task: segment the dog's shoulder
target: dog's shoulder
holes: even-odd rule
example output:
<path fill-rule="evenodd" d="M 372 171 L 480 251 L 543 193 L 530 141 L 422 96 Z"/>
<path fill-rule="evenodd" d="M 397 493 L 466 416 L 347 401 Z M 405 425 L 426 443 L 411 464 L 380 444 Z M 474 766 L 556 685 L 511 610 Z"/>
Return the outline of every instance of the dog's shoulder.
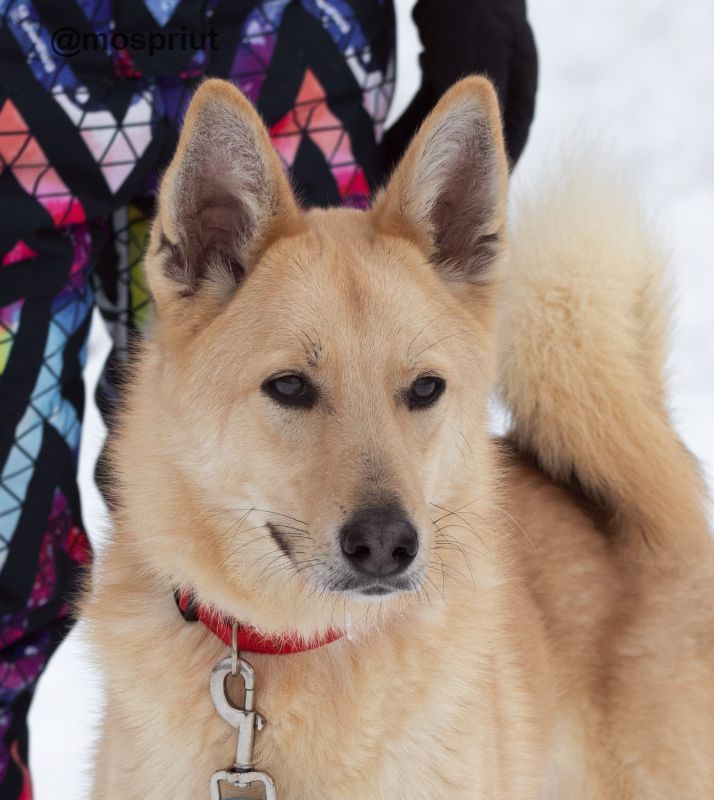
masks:
<path fill-rule="evenodd" d="M 626 591 L 624 576 L 609 540 L 607 520 L 601 511 L 584 497 L 576 487 L 557 483 L 540 470 L 535 460 L 518 450 L 506 438 L 496 442 L 501 458 L 501 490 L 500 503 L 504 516 L 510 524 L 509 544 L 514 578 L 526 587 L 529 596 L 539 609 L 546 628 L 554 636 L 581 640 L 585 649 L 595 629 L 605 624 L 619 595 Z"/>

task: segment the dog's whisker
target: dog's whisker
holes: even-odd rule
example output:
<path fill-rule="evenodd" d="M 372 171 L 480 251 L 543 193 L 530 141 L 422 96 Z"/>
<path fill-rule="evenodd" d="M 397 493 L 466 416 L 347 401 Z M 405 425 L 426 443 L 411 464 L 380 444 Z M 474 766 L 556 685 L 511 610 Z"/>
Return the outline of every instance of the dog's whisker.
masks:
<path fill-rule="evenodd" d="M 504 516 L 523 536 L 532 549 L 535 550 L 535 546 L 524 527 L 507 511 L 497 504 L 495 504 L 494 507 L 496 512 Z"/>
<path fill-rule="evenodd" d="M 424 582 L 429 584 L 431 586 L 440 594 L 442 601 L 446 599 L 445 598 L 443 591 L 439 589 L 439 588 L 429 576 L 424 577 Z"/>
<path fill-rule="evenodd" d="M 448 516 L 452 514 L 461 512 L 465 509 L 471 506 L 487 497 L 488 493 L 486 493 L 465 504 L 454 510 L 450 510 L 432 501 L 428 501 L 430 505 L 432 505 L 441 510 L 448 512 L 445 516 Z M 438 522 L 445 517 L 441 517 L 436 520 L 433 520 L 433 522 Z"/>
<path fill-rule="evenodd" d="M 475 579 L 470 569 L 469 572 L 469 576 L 460 570 L 454 565 L 444 561 L 437 555 L 440 560 L 440 564 L 433 563 L 434 568 L 437 568 L 442 575 L 442 579 L 446 581 L 447 574 L 449 578 L 459 579 L 470 584 L 475 587 L 476 585 Z"/>
<path fill-rule="evenodd" d="M 300 536 L 300 535 L 309 537 L 309 531 L 306 529 L 280 522 L 275 523 L 270 523 L 272 526 L 281 530 L 289 531 L 291 536 Z"/>
<path fill-rule="evenodd" d="M 465 548 L 461 543 L 451 539 L 437 526 L 435 526 L 440 540 L 435 543 L 435 549 L 438 549 L 440 545 L 458 552 L 461 556 L 468 570 L 471 577 L 471 581 L 475 584 L 471 563 Z M 475 548 L 472 548 L 479 557 L 484 557 L 482 553 Z"/>
<path fill-rule="evenodd" d="M 478 466 L 473 449 L 469 441 L 466 437 L 462 431 L 459 431 L 459 435 L 464 441 L 469 451 L 473 465 L 475 470 L 478 471 Z"/>
<path fill-rule="evenodd" d="M 453 528 L 467 531 L 472 536 L 474 536 L 486 549 L 486 544 L 480 534 L 468 526 L 461 525 L 457 523 L 452 523 L 442 527 L 437 527 L 435 526 L 438 532 L 443 535 L 444 530 Z M 481 557 L 486 558 L 488 550 L 483 551 L 471 545 L 474 552 Z M 447 543 L 454 544 L 458 544 L 461 546 L 465 546 L 460 542 L 456 543 L 456 540 L 451 540 Z"/>
<path fill-rule="evenodd" d="M 469 525 L 468 521 L 464 519 L 460 511 L 458 510 L 451 511 L 449 509 L 434 503 L 430 503 L 444 511 L 448 512 L 446 516 L 452 515 L 461 520 L 464 524 Z"/>
<path fill-rule="evenodd" d="M 480 551 L 476 550 L 470 540 L 473 534 L 473 530 L 465 526 L 458 523 L 449 523 L 441 526 L 434 525 L 439 541 L 448 544 L 471 550 L 476 553 L 480 553 Z M 469 541 L 463 541 L 450 535 L 446 531 L 453 528 L 465 530 L 470 534 Z"/>
<path fill-rule="evenodd" d="M 411 360 L 411 349 L 415 342 L 422 333 L 435 321 L 446 313 L 445 311 L 442 311 L 427 322 L 413 338 L 409 344 L 406 351 L 406 356 L 408 360 Z"/>
<path fill-rule="evenodd" d="M 451 563 L 447 558 L 446 560 L 438 553 L 434 553 L 435 557 L 440 559 L 440 571 L 446 575 L 446 571 L 448 570 L 449 577 L 458 576 L 464 580 L 469 581 L 473 584 L 473 571 L 469 568 L 469 564 L 465 562 L 465 565 L 469 575 L 466 574 L 460 569 L 458 564 Z"/>
<path fill-rule="evenodd" d="M 433 342 L 429 345 L 421 350 L 416 355 L 412 357 L 412 362 L 416 362 L 420 355 L 444 341 L 454 337 L 463 335 L 463 331 L 457 331 L 450 334 L 444 336 Z"/>
<path fill-rule="evenodd" d="M 283 513 L 261 508 L 255 507 L 250 508 L 252 509 L 238 508 L 231 509 L 236 512 L 248 511 L 246 510 L 254 511 L 261 513 L 269 514 L 286 518 L 296 522 L 301 525 L 306 526 L 308 525 L 308 523 L 295 517 Z"/>
<path fill-rule="evenodd" d="M 240 533 L 242 526 L 245 521 L 252 512 L 252 509 L 246 512 L 237 522 L 237 527 L 232 537 L 230 542 L 229 547 L 230 548 L 235 540 L 236 536 Z M 232 530 L 235 524 L 229 527 L 227 532 Z M 223 562 L 222 561 L 221 567 L 225 562 L 228 557 L 227 555 Z"/>
<path fill-rule="evenodd" d="M 445 565 L 443 560 L 438 553 L 436 555 L 439 561 L 440 566 L 440 570 L 442 582 L 442 598 L 446 599 L 445 598 L 446 588 L 446 578 Z M 436 565 L 437 564 L 433 563 L 434 569 L 436 569 Z"/>

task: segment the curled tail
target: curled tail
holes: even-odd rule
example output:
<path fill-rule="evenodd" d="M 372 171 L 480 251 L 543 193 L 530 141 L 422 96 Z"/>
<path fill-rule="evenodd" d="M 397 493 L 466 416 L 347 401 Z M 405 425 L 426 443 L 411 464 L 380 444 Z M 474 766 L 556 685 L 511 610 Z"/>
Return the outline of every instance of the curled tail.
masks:
<path fill-rule="evenodd" d="M 511 229 L 512 248 L 499 345 L 500 391 L 512 417 L 515 444 L 536 458 L 541 468 L 558 481 L 577 483 L 587 495 L 611 513 L 614 530 L 626 542 L 664 556 L 694 556 L 709 544 L 704 484 L 695 461 L 679 439 L 668 415 L 664 370 L 670 309 L 664 271 L 668 259 L 649 232 L 637 204 L 613 182 L 601 178 L 595 166 L 574 168 L 546 187 L 542 186 L 518 210 Z"/>

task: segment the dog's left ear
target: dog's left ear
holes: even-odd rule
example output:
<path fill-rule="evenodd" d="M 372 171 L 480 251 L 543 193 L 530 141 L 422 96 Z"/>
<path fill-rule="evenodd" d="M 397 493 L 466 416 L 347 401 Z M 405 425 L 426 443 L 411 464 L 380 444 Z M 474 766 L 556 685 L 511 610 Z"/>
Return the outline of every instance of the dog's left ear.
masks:
<path fill-rule="evenodd" d="M 212 78 L 202 83 L 193 98 L 186 115 L 175 155 L 163 178 L 159 194 L 158 211 L 146 261 L 147 278 L 158 307 L 179 303 L 184 305 L 202 289 L 207 288 L 211 296 L 220 300 L 236 288 L 251 270 L 269 242 L 278 237 L 296 232 L 301 226 L 301 215 L 288 181 L 264 124 L 250 102 L 232 84 Z"/>
<path fill-rule="evenodd" d="M 476 283 L 489 278 L 503 245 L 508 172 L 498 101 L 492 85 L 486 78 L 470 77 L 459 82 L 446 93 L 422 125 L 384 190 L 376 198 L 374 205 L 378 228 L 384 232 L 412 239 L 426 252 L 445 281 Z"/>

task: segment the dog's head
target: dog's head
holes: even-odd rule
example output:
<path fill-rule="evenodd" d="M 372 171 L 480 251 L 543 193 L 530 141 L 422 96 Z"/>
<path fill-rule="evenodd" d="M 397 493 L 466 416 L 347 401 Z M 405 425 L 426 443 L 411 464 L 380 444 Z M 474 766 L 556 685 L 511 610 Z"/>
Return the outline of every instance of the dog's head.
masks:
<path fill-rule="evenodd" d="M 155 327 L 136 380 L 118 449 L 120 471 L 137 475 L 135 489 L 154 510 L 146 523 L 153 556 L 176 581 L 193 585 L 199 594 L 267 630 L 294 628 L 307 632 L 342 622 L 345 611 L 364 620 L 372 604 L 405 603 L 452 576 L 447 567 L 479 547 L 479 504 L 489 493 L 490 459 L 484 420 L 492 368 L 492 330 L 503 237 L 507 169 L 496 96 L 486 79 L 468 78 L 449 91 L 428 118 L 370 211 L 299 209 L 265 128 L 248 101 L 228 83 L 207 80 L 196 93 L 186 118 L 177 152 L 164 178 L 147 258 L 147 274 L 158 312 Z"/>

